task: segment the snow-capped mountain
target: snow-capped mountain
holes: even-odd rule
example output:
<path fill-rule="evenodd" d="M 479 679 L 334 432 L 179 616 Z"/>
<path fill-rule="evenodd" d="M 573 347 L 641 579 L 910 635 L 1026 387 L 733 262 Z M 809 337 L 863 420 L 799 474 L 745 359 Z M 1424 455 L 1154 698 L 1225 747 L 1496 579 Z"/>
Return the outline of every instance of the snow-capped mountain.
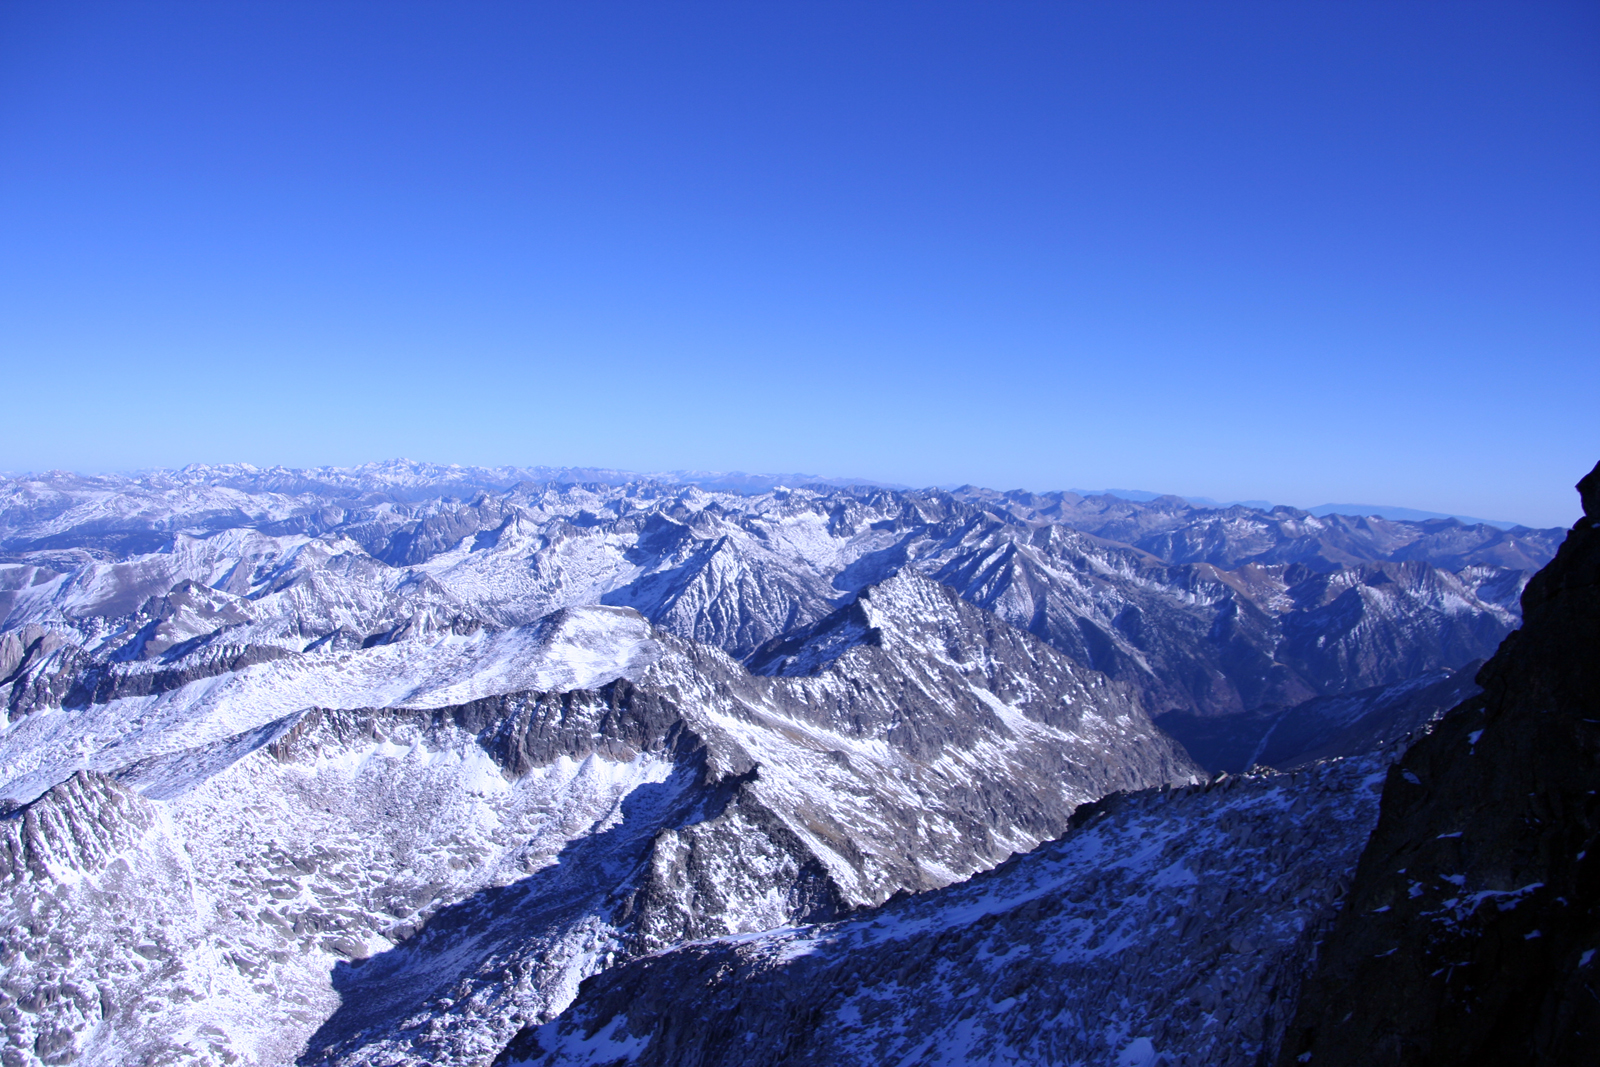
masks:
<path fill-rule="evenodd" d="M 784 490 L 749 496 L 649 483 L 622 485 L 521 484 L 495 493 L 474 489 L 454 467 L 436 480 L 437 497 L 419 499 L 421 474 L 409 467 L 364 480 L 372 472 L 177 472 L 130 481 L 68 477 L 12 481 L 4 498 L 0 606 L 7 629 L 39 626 L 75 646 L 100 648 L 134 622 L 147 627 L 171 589 L 187 578 L 233 620 L 210 644 L 300 652 L 313 642 L 365 643 L 407 627 L 520 626 L 565 606 L 606 603 L 633 607 L 664 629 L 740 656 L 827 615 L 865 586 L 906 568 L 928 575 L 1080 661 L 1137 687 L 1149 711 L 1221 715 L 1397 682 L 1485 657 L 1516 623 L 1516 599 L 1529 570 L 1498 565 L 1509 533 L 1473 527 L 1488 547 L 1476 554 L 1452 543 L 1448 567 L 1419 557 L 1429 535 L 1414 523 L 1352 562 L 1329 564 L 1320 539 L 1334 520 L 1187 509 L 1193 527 L 1266 530 L 1294 562 L 1247 562 L 1230 570 L 1213 563 L 1168 560 L 1075 527 L 1085 508 L 1063 518 L 1008 498 L 866 489 Z M 71 648 L 39 650 L 20 676 L 29 692 L 64 684 Z M 1543 551 L 1544 532 L 1529 531 L 1516 550 L 1531 558 Z M 1141 505 L 1095 497 L 1118 516 Z M 1171 524 L 1156 500 L 1139 513 Z"/>
<path fill-rule="evenodd" d="M 672 945 L 847 918 L 896 895 L 936 892 L 1062 835 L 1077 808 L 1112 793 L 1201 782 L 1200 767 L 1151 720 L 1244 715 L 1327 756 L 1362 751 L 1433 714 L 1371 695 L 1413 691 L 1487 653 L 1517 622 L 1516 601 L 1545 533 L 1400 524 L 1361 532 L 1301 513 L 1216 511 L 1072 496 L 734 484 L 684 474 L 675 484 L 608 473 L 580 485 L 563 472 L 392 464 L 353 469 L 194 468 L 129 477 L 38 476 L 0 482 L 0 801 L 5 804 L 0 1009 L 9 1063 L 481 1063 L 561 1013 L 584 978 Z M 1315 771 L 1300 835 L 1327 841 L 1330 880 L 1366 809 L 1356 771 Z M 1214 800 L 1173 800 L 1162 833 L 1196 848 L 1186 870 L 1224 863 L 1201 830 Z M 1261 891 L 1261 913 L 1296 937 L 1325 920 L 1328 898 Z M 1089 528 L 1094 511 L 1143 526 L 1171 559 Z M 1289 887 L 1303 884 L 1281 841 L 1264 847 Z M 1216 559 L 1182 559 L 1179 544 L 1218 543 Z M 1287 779 L 1256 778 L 1245 794 L 1279 796 Z M 1122 892 L 1145 894 L 1134 864 Z"/>
<path fill-rule="evenodd" d="M 1246 563 L 1301 563 L 1321 571 L 1359 562 L 1419 560 L 1453 570 L 1478 564 L 1535 570 L 1548 562 L 1563 538 L 1563 529 L 1503 528 L 1445 517 L 1407 521 L 1385 519 L 1374 515 L 1320 514 L 1285 506 L 1258 508 L 1242 505 L 1200 506 L 1172 495 L 1139 502 L 1104 494 L 1085 497 L 1075 493 L 1001 493 L 968 487 L 953 494 L 995 514 L 1026 523 L 1055 522 L 1140 548 L 1172 563 L 1207 563 L 1230 570 Z"/>
<path fill-rule="evenodd" d="M 1119 797 L 1082 809 L 1064 837 L 966 882 L 831 923 L 695 942 L 623 964 L 586 981 L 572 1007 L 554 1022 L 524 1027 L 495 1061 L 501 1067 L 631 1064 L 1115 1064 L 1122 1065 L 1527 1063 L 1573 1065 L 1593 1062 L 1600 1022 L 1593 982 L 1600 971 L 1600 910 L 1593 891 L 1600 864 L 1600 680 L 1593 651 L 1600 625 L 1600 465 L 1580 485 L 1586 512 L 1523 598 L 1529 621 L 1478 674 L 1485 690 L 1454 707 L 1395 764 L 1381 756 L 1314 762 L 1293 775 L 1270 772 L 1203 787 Z M 1392 726 L 1398 693 L 1316 700 L 1295 728 L 1320 718 L 1346 728 Z"/>
<path fill-rule="evenodd" d="M 82 707 L 35 707 L 0 736 L 0 761 L 18 801 L 61 781 L 11 817 L 13 965 L 2 987 L 20 1003 L 35 988 L 65 991 L 16 1019 L 15 1042 L 108 1063 L 178 1054 L 279 1063 L 311 1042 L 310 1057 L 338 1062 L 465 1062 L 495 1051 L 520 1024 L 559 1011 L 582 977 L 614 959 L 695 937 L 785 925 L 956 881 L 1060 832 L 1075 806 L 1116 789 L 1192 779 L 1195 767 L 1144 715 L 1132 693 L 921 577 L 907 573 L 863 592 L 872 637 L 810 657 L 818 668 L 795 678 L 754 676 L 723 652 L 657 631 L 626 607 L 566 608 L 526 628 L 460 633 L 421 629 L 364 649 L 323 648 L 155 683 L 129 673 Z M 28 927 L 44 908 L 59 919 Z"/>

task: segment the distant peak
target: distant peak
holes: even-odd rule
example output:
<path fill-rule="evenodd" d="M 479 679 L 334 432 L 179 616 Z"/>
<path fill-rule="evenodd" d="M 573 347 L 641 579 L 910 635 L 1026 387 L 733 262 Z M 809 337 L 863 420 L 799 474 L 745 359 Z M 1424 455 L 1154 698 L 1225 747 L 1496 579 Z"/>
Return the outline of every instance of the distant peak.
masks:
<path fill-rule="evenodd" d="M 1393 521 L 1422 522 L 1433 520 L 1454 520 L 1467 525 L 1486 525 L 1502 529 L 1512 529 L 1522 524 L 1500 520 L 1492 520 L 1450 513 L 1441 513 L 1389 505 L 1353 504 L 1324 504 L 1305 509 L 1309 514 L 1320 517 L 1336 514 L 1353 517 L 1377 517 Z"/>

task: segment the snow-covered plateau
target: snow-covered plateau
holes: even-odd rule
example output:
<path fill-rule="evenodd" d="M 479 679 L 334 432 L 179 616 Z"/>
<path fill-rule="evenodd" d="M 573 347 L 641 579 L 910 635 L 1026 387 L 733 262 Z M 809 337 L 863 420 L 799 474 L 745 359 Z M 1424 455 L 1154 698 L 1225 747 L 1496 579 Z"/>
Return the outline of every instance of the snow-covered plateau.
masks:
<path fill-rule="evenodd" d="M 787 489 L 719 475 L 685 483 L 397 463 L 310 471 L 224 467 L 95 478 L 59 473 L 0 480 L 0 879 L 0 1064 L 480 1064 L 507 1059 L 663 1062 L 1256 1062 L 1282 1032 L 1281 999 L 1295 987 L 1375 816 L 1375 750 L 1436 712 L 1413 698 L 1492 650 L 1518 624 L 1517 594 L 1555 548 L 1551 532 L 1188 506 L 1181 501 L 814 485 Z M 1206 723 L 1222 759 L 1273 750 L 1294 775 L 1260 772 L 1219 787 L 1159 722 Z M 683 1058 L 686 1011 L 717 1016 L 721 1058 Z M 802 1019 L 831 1019 L 825 1035 L 737 1056 Z M 679 998 L 627 990 L 664 972 Z M 829 974 L 827 996 L 805 999 L 811 973 Z"/>

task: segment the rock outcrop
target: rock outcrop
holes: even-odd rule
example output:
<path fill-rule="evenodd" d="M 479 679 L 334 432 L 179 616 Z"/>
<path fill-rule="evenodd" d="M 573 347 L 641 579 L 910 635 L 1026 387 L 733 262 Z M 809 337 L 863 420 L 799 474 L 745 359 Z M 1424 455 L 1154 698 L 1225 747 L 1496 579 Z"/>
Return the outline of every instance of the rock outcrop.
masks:
<path fill-rule="evenodd" d="M 1600 1058 L 1600 472 L 1600 465 L 1578 484 L 1586 514 L 1523 594 L 1524 628 L 1510 636 L 1478 676 L 1485 693 L 1448 714 L 1388 772 L 1377 827 L 1364 853 L 1346 906 L 1328 940 L 1278 1060 L 1281 1067 L 1310 1063 L 1318 1067 L 1405 1067 L 1519 1064 L 1588 1065 Z"/>
<path fill-rule="evenodd" d="M 1516 599 L 1549 532 L 1318 518 L 1287 509 L 1197 509 L 1172 498 L 1134 507 L 1103 497 L 631 479 L 616 472 L 490 471 L 394 462 L 353 470 L 193 468 L 120 479 L 56 474 L 0 480 L 0 999 L 4 1067 L 50 1063 L 484 1064 L 516 1033 L 559 1015 L 584 978 L 684 943 L 771 945 L 763 930 L 848 920 L 904 892 L 928 897 L 890 906 L 945 932 L 930 942 L 910 927 L 857 945 L 876 970 L 860 979 L 812 933 L 796 934 L 843 987 L 910 990 L 893 1009 L 955 1049 L 954 1017 L 978 1048 L 1030 1057 L 1189 1056 L 1211 1064 L 1270 1054 L 1305 962 L 1374 811 L 1368 759 L 1092 807 L 1105 794 L 1200 781 L 1196 767 L 1148 713 L 1206 716 L 1292 706 L 1295 744 L 1323 755 L 1413 721 L 1387 697 L 1486 655 L 1519 620 Z M 1061 836 L 1082 804 L 1105 815 L 962 897 L 945 888 Z M 909 1053 L 896 1036 L 850 1020 L 891 1018 L 876 992 L 838 1017 L 881 1055 Z M 785 1004 L 784 951 L 743 974 Z M 953 1010 L 927 975 L 973 995 Z M 1014 988 L 1019 975 L 1060 995 Z"/>

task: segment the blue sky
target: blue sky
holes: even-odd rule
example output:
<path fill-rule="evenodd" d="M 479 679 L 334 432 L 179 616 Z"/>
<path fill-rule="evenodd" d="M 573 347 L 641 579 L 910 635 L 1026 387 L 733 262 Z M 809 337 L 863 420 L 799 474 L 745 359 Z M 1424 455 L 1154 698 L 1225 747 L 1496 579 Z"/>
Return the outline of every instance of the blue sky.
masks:
<path fill-rule="evenodd" d="M 802 471 L 919 484 L 972 482 L 1001 488 L 1136 487 L 1223 498 L 1382 503 L 1555 525 L 1578 515 L 1572 484 L 1600 454 L 1600 7 L 1591 3 L 729 3 L 50 3 L 0 5 L 0 365 L 6 383 L 0 469 L 122 469 L 193 462 L 348 463 L 399 456 L 447 462 Z"/>

